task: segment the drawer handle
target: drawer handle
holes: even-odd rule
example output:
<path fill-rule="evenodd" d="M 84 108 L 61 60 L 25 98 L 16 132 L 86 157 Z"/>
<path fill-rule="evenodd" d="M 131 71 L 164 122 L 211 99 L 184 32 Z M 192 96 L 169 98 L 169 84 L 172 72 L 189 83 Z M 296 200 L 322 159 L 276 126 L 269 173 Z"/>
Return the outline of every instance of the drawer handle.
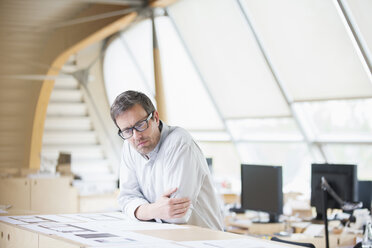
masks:
<path fill-rule="evenodd" d="M 8 242 L 10 239 L 10 234 L 8 234 Z"/>

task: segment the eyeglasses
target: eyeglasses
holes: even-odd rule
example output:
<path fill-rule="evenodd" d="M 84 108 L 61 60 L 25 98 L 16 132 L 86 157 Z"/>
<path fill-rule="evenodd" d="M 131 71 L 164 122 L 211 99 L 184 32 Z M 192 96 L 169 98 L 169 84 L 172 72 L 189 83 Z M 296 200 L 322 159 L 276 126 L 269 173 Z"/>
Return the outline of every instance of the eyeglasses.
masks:
<path fill-rule="evenodd" d="M 153 114 L 154 113 L 150 113 L 148 117 L 144 120 L 140 121 L 133 126 L 133 127 L 125 129 L 126 130 L 118 130 L 118 134 L 121 138 L 126 139 L 128 139 L 132 137 L 133 135 L 133 131 L 134 129 L 139 132 L 141 132 L 145 131 L 148 127 L 148 121 L 152 118 Z"/>

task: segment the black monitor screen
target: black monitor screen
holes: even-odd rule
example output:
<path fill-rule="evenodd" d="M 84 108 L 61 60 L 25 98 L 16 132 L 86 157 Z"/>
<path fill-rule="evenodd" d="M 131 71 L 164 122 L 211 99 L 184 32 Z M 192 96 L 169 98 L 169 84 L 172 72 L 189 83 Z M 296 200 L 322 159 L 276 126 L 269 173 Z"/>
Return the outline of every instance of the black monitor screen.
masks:
<path fill-rule="evenodd" d="M 206 157 L 206 159 L 208 166 L 209 169 L 211 174 L 213 174 L 213 159 L 208 157 L 207 159 Z"/>
<path fill-rule="evenodd" d="M 357 201 L 358 184 L 357 177 L 357 165 L 327 164 L 312 164 L 311 179 L 311 206 L 316 207 L 317 215 L 317 219 L 321 219 L 323 211 L 323 202 L 322 204 L 323 196 L 323 192 L 321 189 L 321 177 L 325 177 L 325 178 L 330 186 L 335 192 L 343 201 L 352 202 Z M 327 202 L 327 208 L 340 209 L 341 207 L 328 193 Z"/>
<path fill-rule="evenodd" d="M 271 166 L 255 165 L 241 164 L 241 180 L 242 184 L 241 199 L 241 204 L 243 209 L 267 212 L 270 214 L 270 222 L 278 222 L 278 216 L 283 213 L 283 203 L 282 180 L 282 166 Z"/>
<path fill-rule="evenodd" d="M 368 208 L 366 209 L 371 210 L 372 202 L 372 181 L 359 181 L 358 184 L 358 201 L 362 202 L 363 204 L 363 208 Z"/>

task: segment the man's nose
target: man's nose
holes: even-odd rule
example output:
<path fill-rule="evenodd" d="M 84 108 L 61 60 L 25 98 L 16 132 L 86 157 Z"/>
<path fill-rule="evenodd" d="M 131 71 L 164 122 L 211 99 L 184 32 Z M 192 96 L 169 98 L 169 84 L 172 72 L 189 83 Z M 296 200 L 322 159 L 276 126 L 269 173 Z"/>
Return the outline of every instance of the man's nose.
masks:
<path fill-rule="evenodd" d="M 140 132 L 135 129 L 133 129 L 133 138 L 137 140 L 137 139 L 142 137 L 142 132 Z"/>

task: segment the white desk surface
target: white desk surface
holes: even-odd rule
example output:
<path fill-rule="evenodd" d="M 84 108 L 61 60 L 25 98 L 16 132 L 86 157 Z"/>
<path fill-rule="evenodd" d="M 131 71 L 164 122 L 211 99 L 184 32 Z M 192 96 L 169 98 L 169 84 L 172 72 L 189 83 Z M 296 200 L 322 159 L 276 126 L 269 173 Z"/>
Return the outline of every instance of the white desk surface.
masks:
<path fill-rule="evenodd" d="M 150 242 L 156 243 L 161 239 L 165 242 L 176 247 L 180 246 L 191 247 L 203 246 L 203 244 L 197 242 L 204 241 L 212 242 L 209 247 L 239 247 L 239 242 L 252 248 L 259 247 L 270 247 L 274 248 L 287 247 L 297 247 L 294 246 L 262 239 L 198 227 L 187 225 L 175 225 L 159 224 L 151 222 L 142 222 L 130 223 L 124 219 L 111 220 L 108 213 L 100 213 L 95 215 L 83 214 L 55 215 L 42 215 L 10 216 L 0 216 L 1 232 L 8 227 L 8 229 L 20 229 L 34 234 L 39 236 L 39 241 L 47 238 L 50 241 L 57 240 L 66 244 L 77 245 L 73 247 L 115 247 L 111 244 L 110 246 L 99 243 L 92 245 L 96 240 L 92 236 L 100 237 L 103 233 L 116 235 L 119 240 L 124 238 L 119 235 L 130 237 L 137 240 L 139 245 L 134 247 L 149 247 L 147 246 L 140 246 L 141 242 L 141 237 Z M 73 221 L 67 221 L 65 220 L 72 217 Z M 84 228 L 90 232 L 84 234 Z M 111 216 L 117 217 L 119 213 L 116 213 Z M 190 243 L 182 243 L 186 241 L 195 241 Z M 105 217 L 100 217 L 100 214 L 105 215 Z M 55 222 L 47 221 L 51 219 Z M 86 238 L 86 242 L 81 237 Z M 131 224 L 134 230 L 131 230 Z"/>

